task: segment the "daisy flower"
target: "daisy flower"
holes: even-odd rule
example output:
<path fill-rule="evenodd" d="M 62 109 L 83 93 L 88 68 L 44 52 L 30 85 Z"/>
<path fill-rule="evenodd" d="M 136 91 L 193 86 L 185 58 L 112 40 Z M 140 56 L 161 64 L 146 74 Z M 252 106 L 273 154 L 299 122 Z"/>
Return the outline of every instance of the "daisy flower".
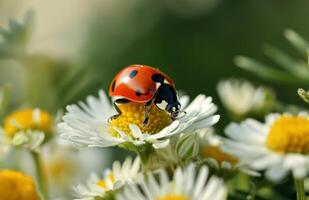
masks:
<path fill-rule="evenodd" d="M 63 118 L 63 123 L 58 124 L 63 138 L 68 140 L 79 146 L 100 147 L 106 147 L 115 146 L 123 144 L 132 144 L 135 146 L 143 145 L 149 143 L 155 148 L 162 148 L 168 146 L 170 137 L 182 133 L 191 132 L 194 130 L 211 126 L 219 121 L 219 115 L 214 115 L 217 109 L 216 105 L 212 103 L 212 98 L 201 95 L 197 96 L 190 105 L 186 106 L 188 102 L 188 98 L 186 95 L 179 100 L 186 114 L 173 121 L 167 112 L 159 109 L 156 105 L 152 105 L 149 110 L 149 124 L 143 127 L 144 111 L 144 104 L 130 103 L 118 105 L 122 113 L 119 117 L 108 122 L 110 117 L 114 115 L 115 111 L 104 92 L 100 90 L 98 99 L 90 95 L 85 103 L 81 102 L 77 105 L 71 105 L 67 106 L 67 112 Z"/>
<path fill-rule="evenodd" d="M 96 174 L 91 174 L 86 184 L 85 185 L 81 184 L 76 186 L 74 189 L 76 196 L 75 200 L 94 200 L 98 198 L 102 198 L 111 195 L 126 184 L 131 184 L 139 180 L 141 176 L 140 169 L 141 166 L 139 156 L 133 162 L 131 158 L 127 158 L 122 164 L 122 166 L 118 160 L 113 163 L 112 169 L 108 169 L 104 170 L 102 178 Z"/>
<path fill-rule="evenodd" d="M 233 115 L 237 117 L 241 117 L 250 113 L 258 114 L 259 113 L 266 113 L 273 107 L 275 99 L 274 93 L 268 88 L 262 86 L 255 88 L 249 81 L 230 78 L 230 79 L 220 81 L 217 86 L 217 90 L 220 98 L 225 108 Z"/>
<path fill-rule="evenodd" d="M 231 173 L 236 171 L 240 171 L 249 175 L 254 176 L 260 176 L 258 175 L 260 174 L 255 171 L 251 170 L 244 164 L 240 163 L 238 158 L 228 152 L 225 152 L 222 148 L 224 142 L 224 138 L 220 136 L 215 134 L 215 130 L 212 128 L 209 128 L 201 130 L 198 133 L 200 140 L 200 156 L 205 159 L 210 167 L 212 167 L 217 170 L 221 174 L 220 172 L 223 172 L 223 175 L 230 175 Z M 226 172 L 230 173 L 226 174 Z"/>
<path fill-rule="evenodd" d="M 2 132 L 3 136 L 14 146 L 26 148 L 33 150 L 37 149 L 44 141 L 52 135 L 53 131 L 53 126 L 51 114 L 46 111 L 38 109 L 22 109 L 24 110 L 19 110 L 7 116 L 4 121 Z"/>
<path fill-rule="evenodd" d="M 230 138 L 231 139 L 226 139 L 223 145 L 224 150 L 238 157 L 241 162 L 246 164 L 254 170 L 266 170 L 266 177 L 274 181 L 278 181 L 285 177 L 290 171 L 295 178 L 303 178 L 307 176 L 309 169 L 309 116 L 303 113 L 298 115 L 282 114 L 271 114 L 266 117 L 266 123 L 261 123 L 253 119 L 247 119 L 239 124 L 233 123 L 228 126 L 225 131 Z"/>
<path fill-rule="evenodd" d="M 191 164 L 184 169 L 178 168 L 175 170 L 173 180 L 169 180 L 167 172 L 163 169 L 159 171 L 159 181 L 156 180 L 153 174 L 149 173 L 140 184 L 130 185 L 125 186 L 123 191 L 117 195 L 117 200 L 184 200 L 221 200 L 226 199 L 226 194 L 227 192 L 223 180 L 213 176 L 208 179 L 208 168 L 204 166 L 197 170 L 195 164 Z"/>
<path fill-rule="evenodd" d="M 215 135 L 214 130 L 210 128 L 206 129 L 200 130 L 198 134 L 200 139 L 200 156 L 208 160 L 212 163 L 217 167 L 218 167 L 230 170 L 236 165 L 238 161 L 237 158 L 232 155 L 221 150 L 222 141 L 222 137 Z"/>
<path fill-rule="evenodd" d="M 85 177 L 89 175 L 89 171 L 96 171 L 101 170 L 102 164 L 108 162 L 110 157 L 108 154 L 107 149 L 98 149 L 94 148 L 80 149 L 78 150 L 70 144 L 65 143 L 62 141 L 57 140 L 59 138 L 54 138 L 56 139 L 49 142 L 48 145 L 45 145 L 41 152 L 41 157 L 44 158 L 43 167 L 44 174 L 47 178 L 49 189 L 51 199 L 56 199 L 57 197 L 61 197 L 65 199 L 72 199 L 72 194 L 71 189 L 72 185 L 81 180 L 84 180 Z M 25 162 L 29 162 L 28 158 Z"/>
<path fill-rule="evenodd" d="M 1 170 L 0 173 L 0 199 L 5 200 L 40 200 L 39 193 L 37 192 L 35 184 L 32 178 L 21 173 L 16 171 L 8 170 Z"/>

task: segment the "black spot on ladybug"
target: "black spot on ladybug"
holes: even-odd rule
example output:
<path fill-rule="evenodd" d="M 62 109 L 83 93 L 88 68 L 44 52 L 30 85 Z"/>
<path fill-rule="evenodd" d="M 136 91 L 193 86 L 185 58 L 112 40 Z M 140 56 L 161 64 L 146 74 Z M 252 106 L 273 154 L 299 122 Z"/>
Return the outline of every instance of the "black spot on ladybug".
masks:
<path fill-rule="evenodd" d="M 137 75 L 138 71 L 136 70 L 134 70 L 130 72 L 129 76 L 131 79 L 135 77 Z"/>
<path fill-rule="evenodd" d="M 164 83 L 164 78 L 162 74 L 153 74 L 152 76 L 152 80 L 155 82 L 162 83 Z"/>
<path fill-rule="evenodd" d="M 115 89 L 116 81 L 114 80 L 112 84 L 111 89 L 113 92 Z"/>
<path fill-rule="evenodd" d="M 142 94 L 140 90 L 137 90 L 136 93 L 137 96 L 140 96 Z"/>

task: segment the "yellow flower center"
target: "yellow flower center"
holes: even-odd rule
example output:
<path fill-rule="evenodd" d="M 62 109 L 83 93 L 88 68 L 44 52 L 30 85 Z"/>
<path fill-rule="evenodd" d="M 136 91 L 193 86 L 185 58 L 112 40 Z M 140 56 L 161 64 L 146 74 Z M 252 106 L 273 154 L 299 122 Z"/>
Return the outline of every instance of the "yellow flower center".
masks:
<path fill-rule="evenodd" d="M 18 172 L 9 170 L 4 170 L 0 171 L 0 199 L 3 200 L 40 200 L 39 196 L 36 190 L 34 182 L 31 177 L 30 177 Z"/>
<path fill-rule="evenodd" d="M 99 180 L 96 184 L 96 185 L 101 187 L 106 190 L 110 190 L 112 188 L 108 188 L 107 184 L 105 183 L 108 181 L 110 181 L 113 185 L 116 181 L 114 174 L 112 172 L 110 173 L 109 173 L 107 177 L 106 178 L 106 179 Z"/>
<path fill-rule="evenodd" d="M 101 180 L 96 183 L 98 187 L 99 186 L 103 188 L 106 189 L 108 188 L 106 188 L 106 184 L 105 180 Z"/>
<path fill-rule="evenodd" d="M 131 136 L 132 136 L 131 129 L 130 131 L 129 125 L 131 124 L 135 124 L 141 129 L 142 133 L 154 134 L 160 131 L 167 126 L 172 122 L 172 120 L 169 114 L 165 111 L 160 109 L 155 105 L 151 105 L 148 109 L 149 122 L 147 126 L 143 126 L 144 116 L 144 104 L 141 104 L 130 102 L 131 103 L 121 104 L 118 106 L 122 113 L 115 119 L 111 120 L 110 125 L 109 123 L 111 132 L 115 135 L 119 135 L 118 134 L 113 128 L 113 127 L 117 127 L 118 128 L 127 134 Z"/>
<path fill-rule="evenodd" d="M 275 121 L 272 125 L 268 134 L 266 142 L 266 146 L 271 149 L 277 152 L 282 153 L 292 153 L 309 154 L 309 119 L 305 117 L 301 116 L 282 116 Z"/>
<path fill-rule="evenodd" d="M 66 181 L 72 180 L 70 178 L 74 176 L 74 173 L 76 173 L 76 168 L 75 164 L 72 160 L 68 159 L 62 159 L 58 158 L 49 162 L 44 165 L 44 171 L 48 177 L 48 180 L 56 184 L 60 184 L 64 183 L 65 185 Z"/>
<path fill-rule="evenodd" d="M 12 137 L 18 132 L 20 131 L 33 130 L 38 130 L 42 131 L 46 133 L 51 133 L 52 131 L 52 119 L 49 113 L 48 112 L 37 109 L 25 109 L 13 113 L 6 118 L 4 122 L 4 129 L 7 136 Z"/>
<path fill-rule="evenodd" d="M 203 158 L 211 158 L 215 159 L 220 165 L 223 161 L 226 161 L 232 164 L 235 164 L 239 161 L 235 157 L 229 154 L 222 151 L 219 147 L 219 146 L 210 145 L 203 148 L 201 153 Z"/>
<path fill-rule="evenodd" d="M 189 198 L 185 196 L 178 194 L 166 194 L 166 195 L 159 197 L 158 197 L 154 200 L 189 200 Z"/>

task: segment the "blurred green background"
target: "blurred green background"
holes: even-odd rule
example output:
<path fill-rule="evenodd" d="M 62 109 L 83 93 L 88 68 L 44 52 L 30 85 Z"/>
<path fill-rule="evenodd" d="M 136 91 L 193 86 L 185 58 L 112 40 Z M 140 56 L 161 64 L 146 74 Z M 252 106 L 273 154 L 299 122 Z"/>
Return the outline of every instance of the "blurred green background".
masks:
<path fill-rule="evenodd" d="M 306 85 L 276 83 L 259 79 L 255 76 L 236 67 L 233 61 L 234 57 L 240 54 L 245 55 L 269 62 L 262 50 L 264 44 L 272 44 L 292 54 L 301 58 L 285 40 L 282 32 L 287 28 L 293 29 L 305 37 L 309 34 L 309 28 L 307 19 L 309 2 L 305 0 L 294 1 L 282 0 L 164 0 L 151 1 L 135 0 L 122 1 L 118 0 L 94 0 L 84 1 L 80 0 L 54 1 L 0 0 L 0 23 L 3 28 L 7 29 L 9 18 L 13 18 L 20 22 L 28 9 L 33 11 L 33 20 L 27 33 L 23 35 L 22 44 L 25 51 L 16 56 L 19 62 L 15 63 L 16 57 L 7 55 L 3 56 L 0 62 L 0 84 L 10 82 L 13 86 L 13 105 L 23 104 L 42 107 L 52 111 L 69 103 L 84 99 L 86 95 L 93 94 L 100 88 L 107 89 L 112 78 L 121 68 L 134 63 L 146 64 L 160 68 L 175 80 L 177 88 L 184 91 L 192 97 L 200 93 L 214 96 L 216 103 L 220 105 L 216 92 L 216 84 L 221 78 L 240 77 L 248 79 L 256 84 L 272 85 L 283 102 L 304 105 L 301 99 L 295 94 L 298 87 L 306 87 Z"/>
<path fill-rule="evenodd" d="M 216 91 L 218 81 L 225 78 L 233 77 L 247 79 L 255 84 L 273 87 L 282 106 L 293 104 L 305 107 L 305 103 L 298 97 L 296 90 L 301 87 L 309 89 L 309 80 L 289 83 L 263 79 L 236 66 L 234 60 L 236 55 L 245 55 L 275 66 L 275 70 L 280 68 L 274 61 L 265 55 L 265 45 L 270 44 L 282 49 L 294 59 L 307 61 L 306 55 L 299 53 L 286 40 L 283 33 L 287 28 L 292 29 L 309 40 L 308 0 L 181 0 L 63 0 L 44 1 L 40 0 L 0 0 L 0 86 L 8 85 L 12 92 L 7 112 L 0 114 L 0 123 L 6 114 L 20 107 L 39 107 L 55 114 L 69 104 L 84 100 L 88 94 L 96 95 L 100 87 L 106 91 L 114 75 L 124 67 L 133 64 L 145 64 L 159 68 L 174 79 L 178 89 L 193 97 L 201 93 L 213 96 L 222 118 L 217 126 L 221 131 L 230 120 L 225 111 Z M 114 153 L 113 157 L 122 158 L 122 154 Z"/>

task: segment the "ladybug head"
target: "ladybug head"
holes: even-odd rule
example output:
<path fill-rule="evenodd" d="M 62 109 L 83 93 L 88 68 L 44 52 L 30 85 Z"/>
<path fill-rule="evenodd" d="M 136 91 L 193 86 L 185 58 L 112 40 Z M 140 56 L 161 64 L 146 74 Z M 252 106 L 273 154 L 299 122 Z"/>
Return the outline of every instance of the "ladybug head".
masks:
<path fill-rule="evenodd" d="M 181 106 L 181 104 L 179 103 L 175 88 L 174 86 L 168 84 L 162 83 L 157 90 L 155 97 L 154 102 L 160 109 L 165 110 L 169 113 L 171 114 L 171 118 L 174 119 L 178 116 Z"/>
<path fill-rule="evenodd" d="M 173 119 L 177 119 L 176 118 L 179 114 L 181 106 L 179 102 L 180 101 L 176 101 L 169 103 L 166 107 L 166 111 L 171 114 L 171 118 Z"/>

